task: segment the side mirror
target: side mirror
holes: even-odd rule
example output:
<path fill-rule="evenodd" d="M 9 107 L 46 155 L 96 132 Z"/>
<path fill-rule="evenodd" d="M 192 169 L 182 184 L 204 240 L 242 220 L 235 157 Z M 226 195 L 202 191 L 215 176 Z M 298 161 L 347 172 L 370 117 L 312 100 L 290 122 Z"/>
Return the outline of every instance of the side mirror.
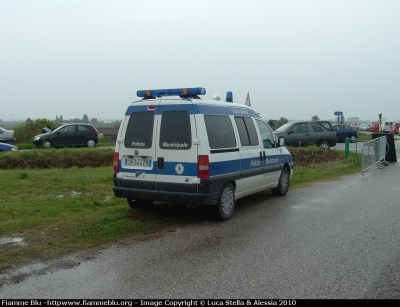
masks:
<path fill-rule="evenodd" d="M 283 147 L 285 144 L 285 142 L 284 137 L 279 137 L 278 140 L 279 147 Z"/>

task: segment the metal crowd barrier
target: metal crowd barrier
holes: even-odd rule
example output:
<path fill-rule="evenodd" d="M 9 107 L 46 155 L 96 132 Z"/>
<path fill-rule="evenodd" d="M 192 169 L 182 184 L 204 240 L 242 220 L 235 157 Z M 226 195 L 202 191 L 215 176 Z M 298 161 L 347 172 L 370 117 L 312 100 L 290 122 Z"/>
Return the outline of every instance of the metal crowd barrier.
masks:
<path fill-rule="evenodd" d="M 385 167 L 389 162 L 385 161 L 387 142 L 386 136 L 382 136 L 367 142 L 362 142 L 362 176 L 368 169 L 385 169 Z"/>

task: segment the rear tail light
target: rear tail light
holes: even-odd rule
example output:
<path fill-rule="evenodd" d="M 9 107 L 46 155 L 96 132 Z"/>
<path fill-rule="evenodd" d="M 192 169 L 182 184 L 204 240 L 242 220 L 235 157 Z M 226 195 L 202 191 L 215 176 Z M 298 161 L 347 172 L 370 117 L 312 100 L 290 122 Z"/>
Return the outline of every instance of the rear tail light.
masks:
<path fill-rule="evenodd" d="M 120 153 L 116 152 L 114 154 L 114 173 L 119 173 L 119 154 Z"/>
<path fill-rule="evenodd" d="M 98 132 L 97 128 L 93 125 L 91 123 L 90 127 L 91 125 L 92 129 L 98 133 Z"/>
<path fill-rule="evenodd" d="M 209 178 L 210 174 L 209 159 L 208 155 L 199 155 L 198 158 L 198 178 Z"/>

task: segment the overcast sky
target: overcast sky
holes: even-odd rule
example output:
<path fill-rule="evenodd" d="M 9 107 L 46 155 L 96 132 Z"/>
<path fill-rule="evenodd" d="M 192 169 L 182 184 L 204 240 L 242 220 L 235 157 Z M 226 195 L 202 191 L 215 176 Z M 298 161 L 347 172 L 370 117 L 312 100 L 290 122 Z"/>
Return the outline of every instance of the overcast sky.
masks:
<path fill-rule="evenodd" d="M 375 121 L 380 113 L 388 120 L 400 120 L 400 0 L 201 0 L 27 0 L 0 0 L 0 117 L 3 121 L 45 118 L 53 120 L 60 115 L 65 119 L 88 117 L 102 119 L 121 119 L 129 104 L 138 99 L 135 91 L 145 89 L 192 87 L 204 87 L 208 93 L 203 98 L 211 99 L 217 94 L 224 98 L 227 91 L 232 91 L 234 102 L 243 103 L 249 91 L 252 106 L 264 119 L 308 119 L 315 114 L 322 119 L 337 119 L 333 112 L 342 110 L 345 116 Z"/>

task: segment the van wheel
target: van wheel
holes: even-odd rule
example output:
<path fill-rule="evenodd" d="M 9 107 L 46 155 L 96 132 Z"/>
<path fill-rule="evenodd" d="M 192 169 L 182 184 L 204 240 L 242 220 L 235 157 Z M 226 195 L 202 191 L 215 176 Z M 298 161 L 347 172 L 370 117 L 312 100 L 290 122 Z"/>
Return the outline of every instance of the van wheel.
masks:
<path fill-rule="evenodd" d="M 135 209 L 136 208 L 141 208 L 147 206 L 149 206 L 154 203 L 152 201 L 137 199 L 127 199 L 128 204 L 131 208 Z"/>
<path fill-rule="evenodd" d="M 234 189 L 231 183 L 225 183 L 222 188 L 219 196 L 218 201 L 215 207 L 215 210 L 216 216 L 219 220 L 224 221 L 230 219 L 233 214 L 235 205 L 235 198 Z"/>
<path fill-rule="evenodd" d="M 289 172 L 288 168 L 284 167 L 282 170 L 279 180 L 278 185 L 276 188 L 271 189 L 273 195 L 278 196 L 284 196 L 287 194 L 289 187 Z"/>

